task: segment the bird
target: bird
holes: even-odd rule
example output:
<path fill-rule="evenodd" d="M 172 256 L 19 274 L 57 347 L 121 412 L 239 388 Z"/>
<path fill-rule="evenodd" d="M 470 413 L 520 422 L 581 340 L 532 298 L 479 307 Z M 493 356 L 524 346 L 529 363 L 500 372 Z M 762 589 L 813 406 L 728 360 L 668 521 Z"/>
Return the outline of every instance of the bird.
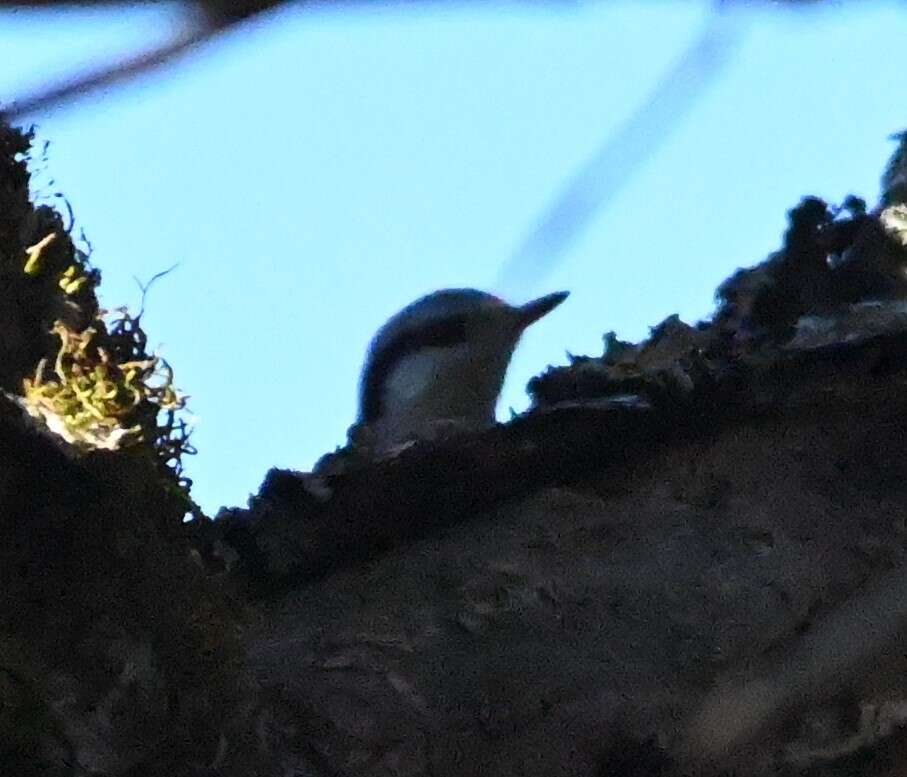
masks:
<path fill-rule="evenodd" d="M 360 378 L 358 418 L 353 428 L 375 454 L 385 454 L 417 440 L 436 439 L 451 430 L 478 430 L 495 424 L 495 407 L 514 350 L 525 329 L 561 304 L 569 292 L 555 292 L 514 307 L 495 295 L 471 288 L 441 289 L 418 299 L 390 318 L 371 340 Z"/>

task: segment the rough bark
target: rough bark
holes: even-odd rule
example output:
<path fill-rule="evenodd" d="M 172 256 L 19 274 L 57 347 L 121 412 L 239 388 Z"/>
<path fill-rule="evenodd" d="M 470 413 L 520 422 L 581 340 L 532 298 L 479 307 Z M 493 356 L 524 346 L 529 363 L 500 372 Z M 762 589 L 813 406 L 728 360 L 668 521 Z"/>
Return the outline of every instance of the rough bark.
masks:
<path fill-rule="evenodd" d="M 48 346 L 44 325 L 53 313 L 52 284 L 19 277 L 24 225 L 39 217 L 23 195 L 22 167 L 11 162 L 0 190 L 4 318 L 0 319 L 1 379 L 10 396 L 0 400 L 0 771 L 21 775 L 528 775 L 898 775 L 907 747 L 904 667 L 907 629 L 907 309 L 903 301 L 903 224 L 887 210 L 834 212 L 815 198 L 800 203 L 780 252 L 722 285 L 715 319 L 693 328 L 671 318 L 639 346 L 609 339 L 606 354 L 550 371 L 533 382 L 534 411 L 486 432 L 417 445 L 377 463 L 341 451 L 318 474 L 272 471 L 249 507 L 181 524 L 185 501 L 165 486 L 154 460 L 133 451 L 79 452 L 23 415 L 13 395 Z M 7 143 L 9 160 L 23 150 Z"/>

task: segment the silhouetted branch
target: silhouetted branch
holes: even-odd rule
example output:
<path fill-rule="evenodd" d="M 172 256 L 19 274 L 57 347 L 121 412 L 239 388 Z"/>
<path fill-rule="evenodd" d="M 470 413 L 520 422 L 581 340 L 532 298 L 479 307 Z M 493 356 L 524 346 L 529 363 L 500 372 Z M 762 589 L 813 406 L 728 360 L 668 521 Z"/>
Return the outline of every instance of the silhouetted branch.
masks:
<path fill-rule="evenodd" d="M 522 268 L 544 263 L 550 265 L 588 221 L 594 211 L 610 200 L 643 160 L 650 156 L 667 135 L 676 116 L 688 112 L 703 89 L 719 75 L 736 46 L 739 34 L 735 35 L 721 9 L 754 4 L 760 0 L 716 0 L 716 11 L 700 38 L 661 84 L 641 111 L 593 157 L 574 179 L 504 271 L 502 278 L 524 277 Z M 145 53 L 48 85 L 33 92 L 1 103 L 8 105 L 0 114 L 11 122 L 153 71 L 173 62 L 197 46 L 267 10 L 285 4 L 285 0 L 206 0 L 188 5 L 206 21 L 172 41 Z M 122 5 L 114 0 L 0 0 L 0 8 L 61 8 Z M 375 5 L 373 0 L 302 0 L 308 6 L 336 5 L 355 6 Z M 779 0 L 784 6 L 821 5 L 828 0 Z M 382 5 L 423 5 L 437 0 L 385 0 Z M 602 186 L 600 172 L 607 168 L 609 172 L 608 184 Z M 550 4 L 569 3 L 573 0 L 548 0 Z M 778 0 L 761 0 L 776 6 Z"/>
<path fill-rule="evenodd" d="M 200 44 L 209 40 L 222 30 L 196 27 L 179 36 L 174 40 L 143 54 L 115 63 L 105 65 L 90 71 L 41 88 L 23 97 L 12 100 L 1 114 L 6 121 L 15 122 L 31 114 L 57 106 L 100 89 L 133 79 L 138 76 L 174 62 Z"/>

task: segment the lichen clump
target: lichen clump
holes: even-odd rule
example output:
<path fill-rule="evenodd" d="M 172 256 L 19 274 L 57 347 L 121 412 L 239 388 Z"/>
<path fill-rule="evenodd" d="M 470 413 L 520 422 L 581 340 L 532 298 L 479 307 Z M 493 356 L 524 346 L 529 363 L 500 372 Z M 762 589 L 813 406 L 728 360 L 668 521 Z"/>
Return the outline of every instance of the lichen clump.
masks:
<path fill-rule="evenodd" d="M 112 337 L 103 327 L 103 321 L 98 320 L 97 324 L 80 332 L 73 331 L 62 321 L 55 322 L 53 329 L 61 344 L 51 372 L 45 359 L 41 360 L 34 376 L 24 380 L 23 393 L 27 410 L 34 416 L 41 418 L 50 429 L 80 449 L 115 449 L 143 441 L 146 430 L 141 418 L 151 409 L 170 411 L 182 409 L 185 400 L 172 387 L 172 372 L 167 364 L 157 356 L 118 361 L 115 353 L 102 345 Z"/>
<path fill-rule="evenodd" d="M 147 353 L 147 340 L 139 316 L 131 316 L 125 308 L 107 312 L 98 308 L 96 290 L 101 275 L 88 265 L 88 256 L 74 247 L 68 235 L 54 230 L 24 250 L 22 272 L 48 296 L 57 298 L 47 308 L 57 312 L 49 329 L 56 352 L 42 357 L 32 373 L 23 378 L 20 402 L 26 411 L 80 452 L 142 447 L 150 451 L 161 465 L 176 477 L 177 484 L 187 493 L 190 483 L 182 474 L 182 455 L 194 452 L 188 441 L 189 431 L 186 423 L 178 414 L 185 406 L 185 397 L 174 388 L 172 369 L 159 355 Z"/>
<path fill-rule="evenodd" d="M 191 483 L 183 474 L 183 456 L 196 452 L 189 443 L 189 429 L 184 416 L 185 398 L 174 388 L 172 371 L 163 358 L 149 351 L 140 313 L 133 317 L 124 308 L 107 312 L 100 309 L 97 293 L 102 273 L 90 263 L 90 245 L 83 237 L 83 251 L 72 239 L 74 217 L 67 203 L 68 219 L 48 203 L 35 204 L 29 165 L 33 160 L 34 131 L 12 128 L 0 119 L 0 395 L 24 408 L 42 426 L 64 440 L 67 452 L 73 455 L 128 449 L 133 453 L 148 455 L 161 474 L 161 487 L 187 498 Z M 66 202 L 58 192 L 52 196 Z"/>

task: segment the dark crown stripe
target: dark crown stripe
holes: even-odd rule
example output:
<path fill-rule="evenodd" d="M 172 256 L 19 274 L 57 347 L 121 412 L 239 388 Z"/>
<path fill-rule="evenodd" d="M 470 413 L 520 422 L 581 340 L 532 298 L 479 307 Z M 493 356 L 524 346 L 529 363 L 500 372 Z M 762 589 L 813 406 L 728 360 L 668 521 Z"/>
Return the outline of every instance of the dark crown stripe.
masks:
<path fill-rule="evenodd" d="M 368 423 L 375 421 L 381 414 L 385 382 L 392 371 L 403 358 L 424 348 L 435 347 L 449 347 L 466 342 L 466 316 L 458 315 L 434 321 L 401 333 L 378 349 L 374 347 L 370 355 L 362 378 L 360 399 L 361 403 L 361 422 Z"/>

